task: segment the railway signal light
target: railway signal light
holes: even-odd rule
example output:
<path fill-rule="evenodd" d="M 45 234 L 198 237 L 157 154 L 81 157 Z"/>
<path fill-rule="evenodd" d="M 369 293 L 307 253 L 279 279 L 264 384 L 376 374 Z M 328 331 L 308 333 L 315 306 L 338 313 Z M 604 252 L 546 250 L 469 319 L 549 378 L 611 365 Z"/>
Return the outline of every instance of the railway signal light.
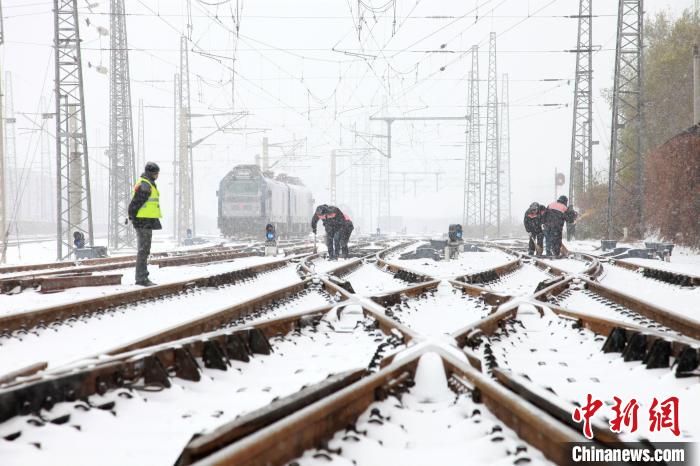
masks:
<path fill-rule="evenodd" d="M 463 236 L 462 225 L 460 224 L 453 224 L 449 226 L 448 235 L 448 237 L 451 242 L 455 242 L 462 241 Z"/>
<path fill-rule="evenodd" d="M 274 225 L 270 224 L 266 224 L 266 231 L 265 235 L 268 242 L 275 242 L 276 240 L 276 233 Z"/>
<path fill-rule="evenodd" d="M 267 224 L 265 228 L 265 236 L 266 240 L 265 247 L 265 256 L 276 256 L 278 252 L 277 243 L 277 238 L 274 224 Z"/>

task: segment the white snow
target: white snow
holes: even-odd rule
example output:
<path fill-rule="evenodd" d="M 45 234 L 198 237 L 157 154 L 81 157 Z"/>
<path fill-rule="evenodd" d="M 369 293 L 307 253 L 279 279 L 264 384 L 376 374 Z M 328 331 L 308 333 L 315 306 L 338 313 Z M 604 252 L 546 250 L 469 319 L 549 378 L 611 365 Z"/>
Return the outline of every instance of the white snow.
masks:
<path fill-rule="evenodd" d="M 624 262 L 635 264 L 640 266 L 682 274 L 686 274 L 692 276 L 700 277 L 700 260 L 696 263 L 688 262 L 675 262 L 674 260 L 678 256 L 671 256 L 671 261 L 667 262 L 659 260 L 652 259 L 632 258 L 624 259 Z"/>
<path fill-rule="evenodd" d="M 48 362 L 50 367 L 110 349 L 172 326 L 225 308 L 274 290 L 300 281 L 293 265 L 258 275 L 255 279 L 217 288 L 201 289 L 165 298 L 122 307 L 114 311 L 87 317 L 46 329 L 34 329 L 18 338 L 0 338 L 0 373 L 6 373 L 39 361 Z M 305 294 L 298 300 L 293 300 L 272 311 L 268 316 L 277 316 L 325 303 L 325 295 L 314 292 Z"/>
<path fill-rule="evenodd" d="M 331 464 L 338 466 L 366 466 L 373 465 L 419 466 L 434 465 L 448 466 L 493 465 L 502 466 L 515 464 L 517 460 L 531 459 L 527 464 L 538 465 L 550 464 L 541 453 L 518 438 L 516 433 L 503 424 L 481 404 L 474 403 L 468 395 L 458 395 L 446 389 L 446 379 L 437 366 L 443 363 L 435 353 L 428 353 L 422 357 L 420 363 L 431 367 L 422 369 L 429 374 L 416 374 L 417 385 L 403 395 L 391 396 L 384 400 L 372 403 L 358 419 L 354 429 L 345 429 L 337 432 L 328 444 L 328 449 L 315 449 L 307 451 L 293 462 L 301 466 L 319 466 Z M 435 400 L 427 401 L 425 395 L 427 390 Z M 431 381 L 424 379 L 424 375 L 436 378 Z"/>
<path fill-rule="evenodd" d="M 367 296 L 375 295 L 383 293 L 395 291 L 409 286 L 410 284 L 394 277 L 393 274 L 384 271 L 380 269 L 374 264 L 364 264 L 347 276 L 343 278 L 349 281 L 357 294 Z"/>
<path fill-rule="evenodd" d="M 568 290 L 560 295 L 559 305 L 570 310 L 576 311 L 603 318 L 616 320 L 632 324 L 640 325 L 677 334 L 678 333 L 623 306 L 611 302 L 605 299 L 591 291 L 583 290 Z"/>
<path fill-rule="evenodd" d="M 589 267 L 590 263 L 580 260 L 571 258 L 567 258 L 553 259 L 542 258 L 542 261 L 552 266 L 565 271 L 565 272 L 577 274 L 578 273 L 583 273 L 585 269 Z"/>
<path fill-rule="evenodd" d="M 227 372 L 203 368 L 201 382 L 191 382 L 175 378 L 171 379 L 172 387 L 158 392 L 130 391 L 131 399 L 120 396 L 126 390 L 90 397 L 90 403 L 101 404 L 110 400 L 116 401 L 114 412 L 92 409 L 84 412 L 76 407 L 84 403 L 61 403 L 42 415 L 53 418 L 60 413 L 69 413 L 72 417 L 67 424 L 36 427 L 28 423 L 34 416 L 18 417 L 0 425 L 0 438 L 21 429 L 22 435 L 13 442 L 0 440 L 0 454 L 3 466 L 50 466 L 57 465 L 86 466 L 120 466 L 129 465 L 172 466 L 186 444 L 195 433 L 212 430 L 244 413 L 267 405 L 276 398 L 293 394 L 304 386 L 321 382 L 330 374 L 367 366 L 378 345 L 387 338 L 379 331 L 366 332 L 361 326 L 354 332 L 336 333 L 322 322 L 316 330 L 307 326 L 300 332 L 272 340 L 274 352 L 269 356 L 255 355 L 249 363 L 231 361 L 232 366 Z M 39 443 L 42 449 L 32 446 L 33 442 Z"/>
<path fill-rule="evenodd" d="M 479 299 L 472 297 L 453 287 L 448 282 L 442 281 L 436 291 L 431 291 L 417 299 L 409 299 L 400 304 L 388 308 L 387 312 L 394 319 L 406 325 L 424 336 L 433 337 L 444 335 L 448 335 L 457 330 L 486 316 L 492 308 Z"/>
<path fill-rule="evenodd" d="M 476 273 L 499 266 L 517 258 L 499 250 L 489 250 L 485 252 L 467 252 L 461 253 L 458 259 L 449 261 L 442 260 L 437 262 L 431 259 L 416 259 L 404 260 L 392 259 L 390 262 L 407 269 L 439 279 L 453 278 L 462 275 Z"/>
<path fill-rule="evenodd" d="M 119 273 L 123 274 L 121 285 L 71 288 L 57 293 L 44 294 L 32 289 L 26 289 L 20 293 L 15 295 L 0 294 L 0 316 L 35 310 L 51 306 L 99 297 L 119 292 L 140 289 L 142 288 L 134 283 L 134 267 L 125 268 L 102 272 L 99 274 L 112 274 Z M 197 265 L 190 265 L 167 267 L 149 266 L 149 278 L 154 282 L 160 285 L 198 278 L 237 270 L 256 265 L 272 262 L 282 258 L 251 256 L 250 257 L 238 258 L 231 261 Z"/>
<path fill-rule="evenodd" d="M 617 396 L 626 402 L 634 398 L 640 403 L 639 432 L 651 440 L 688 441 L 700 437 L 700 418 L 686 414 L 700 412 L 700 385 L 697 378 L 676 378 L 672 369 L 647 369 L 640 361 L 624 362 L 620 353 L 603 353 L 602 348 L 605 338 L 585 329 L 573 329 L 571 320 L 559 318 L 548 310 L 542 318 L 537 311 L 518 312 L 516 319 L 524 323 L 524 330 L 518 323 L 508 327 L 508 337 L 499 331 L 490 340 L 492 350 L 499 367 L 507 368 L 518 374 L 526 374 L 536 386 L 554 389 L 552 396 L 565 401 L 585 404 L 587 392 L 605 402 L 596 419 L 612 415 L 613 396 Z M 680 400 L 680 412 L 685 413 L 680 421 L 681 438 L 674 437 L 667 431 L 648 433 L 648 411 L 655 396 L 662 401 L 670 396 L 677 396 Z M 483 352 L 486 345 L 482 344 L 478 351 Z"/>
<path fill-rule="evenodd" d="M 523 296 L 532 294 L 539 283 L 553 277 L 541 269 L 530 263 L 523 263 L 521 267 L 510 273 L 501 277 L 497 280 L 486 284 L 478 285 L 510 296 Z"/>
<path fill-rule="evenodd" d="M 700 323 L 700 287 L 686 288 L 645 277 L 637 272 L 609 264 L 604 264 L 604 272 L 598 279 L 602 284 L 619 291 L 649 302 L 657 306 L 677 313 Z"/>

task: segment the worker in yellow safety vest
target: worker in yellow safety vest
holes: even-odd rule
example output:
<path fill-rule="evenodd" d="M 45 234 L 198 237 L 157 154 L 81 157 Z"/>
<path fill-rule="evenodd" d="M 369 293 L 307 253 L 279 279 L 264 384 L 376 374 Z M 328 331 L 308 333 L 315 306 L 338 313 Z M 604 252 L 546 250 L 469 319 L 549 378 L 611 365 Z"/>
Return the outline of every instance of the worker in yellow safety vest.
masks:
<path fill-rule="evenodd" d="M 163 229 L 160 222 L 161 214 L 158 190 L 155 183 L 159 175 L 159 166 L 153 162 L 148 162 L 145 167 L 144 172 L 134 186 L 132 197 L 128 210 L 128 216 L 135 229 L 137 237 L 137 255 L 135 275 L 135 284 L 143 286 L 151 286 L 155 284 L 148 278 L 147 260 L 150 254 L 152 237 L 152 231 Z"/>

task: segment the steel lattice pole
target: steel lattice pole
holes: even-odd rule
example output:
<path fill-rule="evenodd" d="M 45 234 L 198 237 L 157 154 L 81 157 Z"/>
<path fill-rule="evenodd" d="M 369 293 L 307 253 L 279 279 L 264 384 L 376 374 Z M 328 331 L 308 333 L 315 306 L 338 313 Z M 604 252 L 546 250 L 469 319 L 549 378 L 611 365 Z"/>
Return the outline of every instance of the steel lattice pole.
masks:
<path fill-rule="evenodd" d="M 592 62 L 592 19 L 591 0 L 580 0 L 578 19 L 578 31 L 576 52 L 576 62 L 572 133 L 569 181 L 569 204 L 573 205 L 582 202 L 579 198 L 592 185 L 592 81 L 593 77 Z"/>
<path fill-rule="evenodd" d="M 496 53 L 496 32 L 491 32 L 489 43 L 489 56 L 487 90 L 487 112 L 484 187 L 484 218 L 483 222 L 484 234 L 493 234 L 500 235 L 500 184 L 498 110 L 497 74 Z"/>
<path fill-rule="evenodd" d="M 643 234 L 642 200 L 643 194 L 642 160 L 643 103 L 642 92 L 643 0 L 619 0 L 615 69 L 613 93 L 613 114 L 611 132 L 611 149 L 609 163 L 608 198 L 607 203 L 607 239 L 619 238 L 621 228 L 617 218 L 623 210 L 632 213 L 630 226 L 638 237 Z"/>
<path fill-rule="evenodd" d="M 57 207 L 57 256 L 59 260 L 68 257 L 73 250 L 73 232 L 79 232 L 84 234 L 89 245 L 94 245 L 87 137 L 84 101 L 80 35 L 77 0 L 54 0 L 55 89 L 56 111 Z"/>
<path fill-rule="evenodd" d="M 508 74 L 502 74 L 502 89 L 500 105 L 501 110 L 499 120 L 500 139 L 499 146 L 499 157 L 500 194 L 500 215 L 505 216 L 506 226 L 512 222 L 511 199 L 511 182 L 510 159 L 510 135 L 509 128 L 510 124 L 509 111 L 509 81 Z"/>
<path fill-rule="evenodd" d="M 180 84 L 178 109 L 179 107 L 179 117 L 178 166 L 178 201 L 176 206 L 178 221 L 176 236 L 179 242 L 185 237 L 188 229 L 195 235 L 194 206 L 193 171 L 192 148 L 189 64 L 187 45 L 187 38 L 182 35 L 180 45 Z"/>
<path fill-rule="evenodd" d="M 134 246 L 134 232 L 130 225 L 124 223 L 124 219 L 128 217 L 128 207 L 134 182 L 134 148 L 129 65 L 124 0 L 111 0 L 110 9 L 111 34 L 110 43 L 111 48 L 110 57 L 110 135 L 109 156 L 110 160 L 108 242 L 110 248 L 115 249 Z"/>
<path fill-rule="evenodd" d="M 471 50 L 472 58 L 472 67 L 470 73 L 468 103 L 469 114 L 465 168 L 464 205 L 463 223 L 465 227 L 470 227 L 475 231 L 482 226 L 481 191 L 481 134 L 480 115 L 478 46 L 474 45 Z"/>

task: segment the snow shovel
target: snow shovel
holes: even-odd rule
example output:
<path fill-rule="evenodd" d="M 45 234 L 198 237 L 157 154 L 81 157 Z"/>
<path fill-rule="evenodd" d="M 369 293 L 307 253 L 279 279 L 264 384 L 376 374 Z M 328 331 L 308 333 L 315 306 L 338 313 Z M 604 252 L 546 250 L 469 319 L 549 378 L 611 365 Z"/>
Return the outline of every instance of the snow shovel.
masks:
<path fill-rule="evenodd" d="M 317 236 L 315 232 L 314 235 L 314 250 L 313 248 L 314 254 L 316 254 L 318 253 L 317 246 Z"/>
<path fill-rule="evenodd" d="M 560 249 L 560 253 L 562 257 L 567 257 L 571 254 L 570 253 L 569 249 L 565 246 L 563 242 L 562 241 Z"/>

